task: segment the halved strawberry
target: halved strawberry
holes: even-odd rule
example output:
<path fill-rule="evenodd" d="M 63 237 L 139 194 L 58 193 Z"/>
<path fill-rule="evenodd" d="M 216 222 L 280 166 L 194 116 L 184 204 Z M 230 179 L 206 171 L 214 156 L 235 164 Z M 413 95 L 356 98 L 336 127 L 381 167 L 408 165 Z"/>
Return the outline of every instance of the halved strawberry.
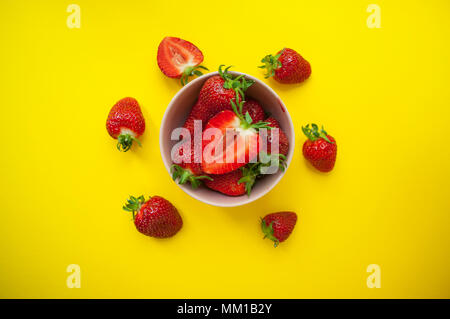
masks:
<path fill-rule="evenodd" d="M 208 174 L 224 174 L 235 170 L 245 165 L 255 158 L 259 152 L 259 139 L 258 128 L 269 128 L 266 122 L 260 122 L 254 123 L 248 112 L 244 115 L 242 114 L 243 104 L 242 100 L 237 106 L 232 99 L 231 104 L 234 112 L 227 110 L 221 112 L 214 116 L 207 124 L 203 133 L 203 146 L 202 171 Z"/>
<path fill-rule="evenodd" d="M 194 75 L 202 75 L 202 72 L 198 68 L 207 70 L 208 69 L 198 64 L 203 63 L 203 54 L 195 45 L 188 41 L 174 37 L 165 37 L 158 46 L 157 60 L 158 66 L 165 75 L 172 78 L 181 78 L 181 82 L 184 86 L 188 81 L 189 77 Z"/>

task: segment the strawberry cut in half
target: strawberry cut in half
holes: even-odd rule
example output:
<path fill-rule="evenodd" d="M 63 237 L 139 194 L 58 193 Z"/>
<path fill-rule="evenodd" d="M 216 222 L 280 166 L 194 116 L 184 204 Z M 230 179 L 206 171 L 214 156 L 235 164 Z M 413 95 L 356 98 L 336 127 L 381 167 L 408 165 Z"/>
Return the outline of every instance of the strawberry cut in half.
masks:
<path fill-rule="evenodd" d="M 237 104 L 231 99 L 231 104 L 234 111 L 226 110 L 219 113 L 212 118 L 207 124 L 203 133 L 203 146 L 202 169 L 204 173 L 211 174 L 224 174 L 235 170 L 245 165 L 258 156 L 260 140 L 258 130 L 262 128 L 270 129 L 265 122 L 258 122 L 254 123 L 248 112 L 243 116 L 242 111 L 244 100 Z"/>
<path fill-rule="evenodd" d="M 195 75 L 200 76 L 203 74 L 199 69 L 209 70 L 207 68 L 199 65 L 203 62 L 203 54 L 195 45 L 188 41 L 174 37 L 165 37 L 159 45 L 157 55 L 157 62 L 160 69 L 165 75 L 171 78 L 180 78 L 183 86 L 188 82 L 188 77 Z"/>

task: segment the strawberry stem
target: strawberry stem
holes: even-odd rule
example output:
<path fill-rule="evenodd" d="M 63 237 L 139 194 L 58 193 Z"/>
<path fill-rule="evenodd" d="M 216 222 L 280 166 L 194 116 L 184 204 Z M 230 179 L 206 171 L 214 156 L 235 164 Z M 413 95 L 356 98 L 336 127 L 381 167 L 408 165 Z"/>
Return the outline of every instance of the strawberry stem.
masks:
<path fill-rule="evenodd" d="M 141 142 L 136 138 L 133 136 L 129 134 L 122 134 L 118 136 L 117 150 L 125 152 L 127 151 L 131 148 L 133 141 L 137 141 L 135 142 L 140 146 L 142 146 Z"/>
<path fill-rule="evenodd" d="M 238 184 L 245 183 L 245 189 L 248 196 L 249 196 L 257 178 L 262 175 L 262 168 L 267 167 L 271 165 L 270 159 L 271 156 L 275 157 L 275 162 L 276 160 L 281 171 L 284 171 L 286 164 L 286 157 L 282 154 L 273 154 L 269 155 L 263 152 L 259 154 L 261 160 L 261 157 L 266 156 L 265 160 L 256 163 L 248 164 L 241 168 L 243 177 L 238 181 Z"/>
<path fill-rule="evenodd" d="M 201 180 L 204 179 L 213 180 L 212 178 L 206 175 L 197 176 L 193 174 L 190 170 L 182 168 L 181 166 L 174 164 L 171 166 L 172 176 L 172 177 L 175 182 L 178 178 L 178 184 L 184 184 L 189 181 L 193 189 L 197 189 L 201 184 Z"/>
<path fill-rule="evenodd" d="M 275 237 L 273 233 L 274 233 L 273 226 L 272 227 L 273 223 L 272 221 L 268 226 L 265 220 L 261 218 L 261 227 L 262 231 L 264 234 L 264 239 L 267 238 L 268 238 L 274 242 L 274 247 L 277 247 L 279 243 L 279 240 Z"/>
<path fill-rule="evenodd" d="M 267 73 L 265 74 L 265 78 L 267 78 L 271 77 L 275 75 L 275 70 L 276 70 L 282 67 L 282 63 L 279 60 L 280 56 L 282 55 L 285 50 L 285 47 L 281 52 L 274 56 L 270 54 L 265 56 L 261 61 L 261 62 L 265 64 L 261 66 L 258 66 L 258 68 L 265 68 L 267 69 Z"/>
<path fill-rule="evenodd" d="M 240 94 L 242 100 L 246 99 L 245 98 L 245 92 L 250 86 L 254 84 L 254 81 L 245 79 L 244 75 L 242 74 L 234 78 L 231 74 L 228 73 L 228 70 L 233 66 L 229 66 L 224 69 L 226 70 L 221 70 L 224 65 L 220 65 L 218 70 L 219 74 L 224 80 L 223 88 L 227 89 L 231 89 L 235 91 L 236 93 L 236 101 L 240 100 L 238 98 Z"/>
<path fill-rule="evenodd" d="M 307 137 L 312 141 L 315 141 L 321 138 L 322 138 L 329 143 L 333 144 L 334 143 L 330 141 L 327 136 L 329 134 L 327 134 L 322 125 L 322 128 L 319 132 L 319 129 L 317 125 L 315 124 L 311 124 L 311 129 L 308 124 L 304 127 L 302 127 L 302 130 Z"/>
<path fill-rule="evenodd" d="M 260 174 L 263 167 L 269 167 L 271 164 L 271 160 L 275 161 L 275 162 L 283 173 L 285 169 L 287 164 L 286 163 L 286 156 L 283 154 L 268 154 L 264 152 L 260 152 L 259 157 L 259 167 L 258 167 Z"/>
<path fill-rule="evenodd" d="M 245 183 L 245 189 L 247 193 L 248 196 L 250 196 L 251 191 L 256 179 L 259 175 L 259 169 L 258 167 L 259 163 L 255 163 L 242 167 L 241 167 L 243 178 L 239 179 L 238 184 Z"/>
<path fill-rule="evenodd" d="M 230 101 L 231 105 L 234 112 L 238 117 L 240 119 L 241 123 L 240 123 L 242 128 L 245 129 L 253 128 L 257 130 L 263 128 L 270 129 L 274 128 L 268 125 L 271 123 L 262 121 L 255 123 L 253 123 L 253 121 L 248 111 L 244 116 L 242 113 L 244 101 L 243 100 L 241 101 L 236 105 L 235 101 L 231 100 Z"/>
<path fill-rule="evenodd" d="M 145 199 L 143 195 L 142 195 L 137 198 L 133 196 L 129 196 L 131 197 L 127 200 L 127 202 L 123 207 L 124 210 L 128 212 L 132 212 L 133 219 L 133 221 L 135 217 L 135 213 L 139 211 L 143 203 L 144 204 L 145 203 Z"/>
<path fill-rule="evenodd" d="M 198 69 L 208 70 L 210 69 L 200 65 L 197 66 L 187 67 L 182 74 L 180 80 L 180 81 L 183 87 L 185 85 L 189 82 L 189 77 L 196 75 L 198 76 L 202 76 L 204 74 Z"/>

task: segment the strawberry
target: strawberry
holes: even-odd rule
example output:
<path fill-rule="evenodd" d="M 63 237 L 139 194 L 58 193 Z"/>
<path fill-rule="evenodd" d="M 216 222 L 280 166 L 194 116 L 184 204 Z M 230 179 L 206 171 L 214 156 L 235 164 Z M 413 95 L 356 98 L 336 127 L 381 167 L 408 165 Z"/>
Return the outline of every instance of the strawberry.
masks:
<path fill-rule="evenodd" d="M 319 131 L 317 124 L 312 124 L 310 129 L 309 124 L 302 128 L 303 132 L 309 138 L 305 142 L 303 146 L 303 154 L 308 161 L 316 168 L 320 171 L 324 172 L 328 172 L 332 170 L 335 164 L 337 151 L 337 147 L 336 142 L 323 128 Z"/>
<path fill-rule="evenodd" d="M 208 176 L 203 174 L 201 167 L 201 161 L 195 158 L 194 146 L 193 141 L 190 148 L 190 154 L 184 154 L 184 149 L 180 145 L 179 154 L 182 159 L 180 165 L 173 164 L 171 168 L 173 181 L 178 179 L 178 184 L 184 184 L 189 181 L 193 189 L 197 189 L 201 184 L 201 179 L 206 179 L 213 180 Z"/>
<path fill-rule="evenodd" d="M 311 67 L 308 61 L 307 61 L 298 53 L 294 49 L 285 48 L 277 53 L 275 56 L 269 55 L 265 56 L 261 61 L 265 64 L 258 68 L 267 68 L 266 78 L 273 76 L 275 80 L 281 83 L 287 84 L 300 83 L 309 78 L 311 71 Z"/>
<path fill-rule="evenodd" d="M 183 126 L 183 128 L 187 128 L 189 131 L 191 135 L 191 137 L 194 136 L 194 120 L 196 120 L 197 119 L 193 116 L 189 115 L 185 122 Z"/>
<path fill-rule="evenodd" d="M 219 75 L 213 76 L 206 80 L 199 93 L 199 97 L 198 101 L 203 108 L 207 108 L 208 114 L 212 116 L 223 110 L 233 110 L 229 101 L 236 101 L 236 97 L 239 103 L 243 99 L 244 93 L 254 82 L 250 80 L 246 80 L 243 75 L 241 75 L 235 78 L 230 74 L 228 73 L 229 67 L 222 71 L 223 64 L 219 68 Z"/>
<path fill-rule="evenodd" d="M 131 147 L 133 141 L 136 141 L 140 147 L 141 145 L 140 141 L 136 138 L 143 134 L 145 130 L 145 121 L 139 105 L 136 99 L 129 97 L 120 100 L 113 106 L 109 113 L 106 124 L 107 130 L 111 137 L 118 140 L 117 148 L 121 151 L 127 152 Z"/>
<path fill-rule="evenodd" d="M 244 103 L 243 108 L 243 112 L 241 112 L 245 115 L 248 112 L 254 123 L 259 122 L 264 120 L 266 116 L 264 110 L 259 103 L 255 100 L 251 99 L 247 99 Z"/>
<path fill-rule="evenodd" d="M 265 122 L 261 122 L 253 123 L 251 118 L 247 112 L 245 116 L 242 113 L 243 105 L 242 101 L 236 105 L 233 100 L 231 102 L 234 112 L 227 110 L 220 112 L 211 119 L 207 124 L 203 133 L 203 146 L 202 171 L 208 174 L 224 174 L 235 170 L 243 166 L 256 157 L 259 151 L 259 135 L 257 129 L 267 127 Z M 219 136 L 209 136 L 210 132 L 207 131 L 214 128 L 222 134 Z M 219 148 L 221 142 L 223 147 Z"/>
<path fill-rule="evenodd" d="M 268 118 L 263 121 L 268 122 L 268 126 L 273 128 L 277 128 L 279 136 L 278 135 L 279 148 L 278 153 L 287 156 L 289 149 L 289 141 L 286 135 L 282 129 L 280 127 L 279 123 L 275 118 L 271 117 Z M 267 134 L 267 153 L 271 154 L 272 142 L 272 138 L 273 130 L 269 130 Z"/>
<path fill-rule="evenodd" d="M 216 109 L 212 109 L 210 106 L 202 104 L 198 101 L 197 101 L 190 113 L 183 127 L 188 128 L 193 135 L 194 120 L 201 120 L 204 127 L 211 118 L 219 112 L 226 109 L 232 110 L 231 103 L 223 109 L 221 107 L 219 111 Z M 258 122 L 263 121 L 265 117 L 265 113 L 262 107 L 257 101 L 252 99 L 247 99 L 249 100 L 244 101 L 243 108 L 243 113 L 244 115 L 248 112 L 253 122 Z M 235 96 L 231 99 L 235 100 Z"/>
<path fill-rule="evenodd" d="M 271 116 L 267 118 L 263 121 L 268 122 L 268 126 L 275 128 L 280 128 L 280 124 L 279 123 L 274 117 Z"/>
<path fill-rule="evenodd" d="M 185 85 L 188 81 L 188 77 L 195 75 L 199 76 L 203 74 L 199 69 L 207 70 L 208 69 L 198 64 L 203 63 L 203 54 L 196 46 L 188 41 L 174 37 L 165 37 L 159 45 L 157 55 L 157 63 L 162 72 L 167 76 L 171 78 L 181 78 L 182 85 Z"/>
<path fill-rule="evenodd" d="M 183 126 L 183 127 L 188 129 L 191 133 L 191 137 L 193 137 L 194 133 L 194 120 L 198 120 L 202 121 L 202 130 L 206 124 L 209 120 L 211 118 L 216 114 L 217 114 L 216 110 L 211 110 L 213 109 L 209 106 L 204 104 L 201 104 L 198 100 L 195 105 L 194 105 Z"/>
<path fill-rule="evenodd" d="M 213 178 L 209 180 L 205 180 L 205 185 L 209 188 L 230 196 L 239 196 L 246 193 L 249 197 L 254 184 L 256 180 L 260 173 L 260 168 L 262 164 L 258 163 L 252 163 L 254 164 L 249 164 L 241 168 L 225 174 L 212 175 Z"/>
<path fill-rule="evenodd" d="M 132 196 L 127 200 L 127 204 L 123 207 L 124 211 L 132 212 L 135 225 L 138 231 L 145 235 L 158 238 L 164 238 L 171 237 L 177 233 L 181 228 L 183 223 L 182 219 L 177 210 L 169 201 L 159 196 L 153 196 L 146 202 L 144 196 L 137 197 Z"/>
<path fill-rule="evenodd" d="M 210 119 L 219 112 L 226 109 L 232 110 L 231 103 L 229 103 L 229 106 L 220 107 L 218 112 L 217 108 L 211 108 L 210 105 L 201 104 L 198 100 L 190 112 L 190 113 L 183 127 L 188 128 L 193 135 L 194 120 L 202 120 L 203 128 Z M 263 121 L 265 117 L 265 113 L 262 107 L 257 101 L 252 99 L 247 99 L 249 100 L 244 101 L 243 110 L 243 114 L 246 114 L 248 112 L 253 121 L 254 122 L 258 122 Z M 231 99 L 235 100 L 234 95 Z"/>
<path fill-rule="evenodd" d="M 294 228 L 297 221 L 297 216 L 295 212 L 284 211 L 286 212 L 282 212 L 272 213 L 267 215 L 261 219 L 261 228 L 264 234 L 264 238 L 270 238 L 274 243 L 274 247 L 276 247 L 282 242 L 286 240 L 292 232 Z"/>
<path fill-rule="evenodd" d="M 225 81 L 220 75 L 215 75 L 207 79 L 201 89 L 199 95 L 199 106 L 207 107 L 207 111 L 210 114 L 215 114 L 222 110 L 231 109 L 230 100 L 235 99 L 236 95 L 235 91 L 231 89 L 225 89 L 224 86 Z"/>
<path fill-rule="evenodd" d="M 243 176 L 242 171 L 239 169 L 225 174 L 213 175 L 211 180 L 205 180 L 205 185 L 209 188 L 224 194 L 231 196 L 239 196 L 245 194 L 246 190 L 245 187 L 245 183 L 239 183 Z"/>
<path fill-rule="evenodd" d="M 221 111 L 226 110 L 232 110 L 230 101 L 232 100 L 236 101 L 236 95 L 239 102 L 243 98 L 245 90 L 253 84 L 253 81 L 247 80 L 241 76 L 235 78 L 230 74 L 228 72 L 229 67 L 222 71 L 223 64 L 219 68 L 219 75 L 210 77 L 203 85 L 200 91 L 198 100 L 192 109 L 185 122 L 184 127 L 188 129 L 193 135 L 194 121 L 198 120 L 202 121 L 202 130 L 208 121 L 215 115 Z M 256 106 L 249 106 L 248 108 L 253 112 L 257 113 Z"/>

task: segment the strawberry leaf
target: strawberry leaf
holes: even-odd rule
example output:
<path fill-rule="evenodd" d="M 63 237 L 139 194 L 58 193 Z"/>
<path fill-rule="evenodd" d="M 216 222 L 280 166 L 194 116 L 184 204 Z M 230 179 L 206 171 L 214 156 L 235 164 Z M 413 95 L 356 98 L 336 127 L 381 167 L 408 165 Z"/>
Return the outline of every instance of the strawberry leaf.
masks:
<path fill-rule="evenodd" d="M 280 56 L 284 53 L 285 49 L 285 48 L 276 55 L 275 56 L 268 54 L 260 61 L 265 64 L 257 67 L 260 68 L 265 68 L 267 69 L 267 73 L 265 74 L 265 78 L 267 78 L 271 77 L 275 75 L 275 70 L 276 70 L 282 67 L 282 63 L 279 60 Z"/>
<path fill-rule="evenodd" d="M 182 168 L 181 166 L 174 164 L 173 164 L 171 168 L 172 173 L 172 177 L 175 182 L 178 178 L 178 184 L 185 184 L 186 182 L 190 182 L 191 186 L 193 189 L 197 189 L 201 184 L 201 180 L 204 179 L 208 179 L 212 181 L 213 179 L 210 177 L 206 175 L 197 176 L 193 174 L 190 170 Z"/>
<path fill-rule="evenodd" d="M 135 217 L 135 212 L 139 211 L 143 203 L 144 204 L 145 203 L 145 199 L 143 195 L 142 195 L 137 198 L 131 195 L 129 199 L 127 199 L 127 203 L 123 206 L 123 209 L 128 212 L 132 212 L 133 216 L 133 220 Z"/>
<path fill-rule="evenodd" d="M 242 74 L 234 78 L 228 71 L 231 67 L 232 66 L 229 66 L 223 70 L 222 71 L 222 67 L 225 65 L 220 65 L 219 68 L 219 74 L 224 80 L 223 88 L 227 89 L 231 89 L 235 91 L 237 95 L 236 98 L 237 102 L 238 100 L 238 95 L 240 95 L 242 100 L 246 99 L 245 98 L 245 92 L 254 82 L 253 80 L 249 80 L 245 79 L 244 75 Z"/>
<path fill-rule="evenodd" d="M 261 219 L 261 227 L 262 231 L 264 234 L 264 239 L 267 238 L 268 238 L 274 242 L 274 247 L 277 247 L 279 243 L 279 240 L 274 236 L 273 223 L 272 221 L 268 226 L 264 219 Z"/>
<path fill-rule="evenodd" d="M 141 142 L 136 138 L 133 136 L 129 134 L 122 134 L 118 136 L 117 141 L 118 139 L 117 149 L 120 151 L 127 152 L 131 147 L 134 140 L 139 146 L 142 146 Z"/>
<path fill-rule="evenodd" d="M 321 138 L 322 138 L 329 143 L 333 144 L 333 142 L 331 142 L 327 136 L 329 134 L 327 134 L 322 125 L 322 128 L 319 132 L 319 127 L 315 124 L 311 124 L 311 128 L 310 129 L 309 124 L 305 125 L 307 126 L 301 128 L 303 132 L 311 141 L 315 141 Z"/>
<path fill-rule="evenodd" d="M 251 124 L 253 120 L 252 119 L 248 111 L 247 111 L 245 115 L 245 120 L 246 118 L 247 123 Z"/>
<path fill-rule="evenodd" d="M 195 75 L 200 76 L 204 73 L 197 69 L 209 70 L 206 67 L 199 65 L 198 66 L 188 67 L 185 69 L 181 76 L 180 81 L 182 85 L 183 86 L 187 84 L 189 80 L 189 76 L 190 77 Z"/>

